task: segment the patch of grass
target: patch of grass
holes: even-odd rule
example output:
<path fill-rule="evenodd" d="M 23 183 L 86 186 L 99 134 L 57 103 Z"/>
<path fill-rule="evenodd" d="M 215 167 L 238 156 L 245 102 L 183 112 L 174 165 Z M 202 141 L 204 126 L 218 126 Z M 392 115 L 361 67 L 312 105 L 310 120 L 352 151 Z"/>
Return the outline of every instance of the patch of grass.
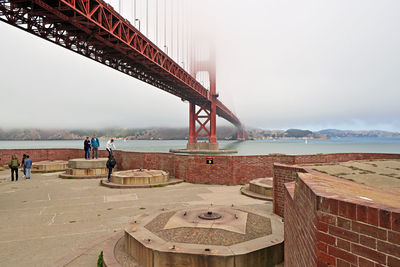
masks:
<path fill-rule="evenodd" d="M 138 208 L 141 210 L 145 210 L 147 208 L 142 207 Z"/>
<path fill-rule="evenodd" d="M 70 223 L 75 223 L 76 221 L 75 220 L 71 220 L 71 221 L 68 222 Z"/>
<path fill-rule="evenodd" d="M 374 167 L 378 167 L 378 165 L 374 163 L 364 163 L 370 165 Z"/>
<path fill-rule="evenodd" d="M 321 173 L 328 174 L 328 172 L 321 170 L 313 168 L 312 170 L 313 170 L 317 171 Z"/>
<path fill-rule="evenodd" d="M 359 174 L 375 174 L 375 172 L 368 170 L 363 169 L 353 166 L 344 166 L 351 169 L 355 171 L 359 171 Z"/>
<path fill-rule="evenodd" d="M 400 168 L 396 168 L 386 167 L 387 168 L 394 170 L 400 171 Z"/>
<path fill-rule="evenodd" d="M 97 263 L 97 267 L 102 267 L 103 265 L 103 251 L 101 251 L 99 255 Z"/>
<path fill-rule="evenodd" d="M 396 173 L 386 174 L 380 173 L 382 174 L 378 174 L 380 175 L 389 177 L 393 178 L 397 178 L 397 174 Z"/>
<path fill-rule="evenodd" d="M 357 170 L 357 171 L 362 169 L 359 168 L 354 166 L 345 166 L 353 170 Z"/>
<path fill-rule="evenodd" d="M 336 174 L 331 174 L 334 176 L 339 177 L 347 175 L 349 175 L 349 173 L 338 173 Z"/>
<path fill-rule="evenodd" d="M 71 176 L 67 176 L 66 179 L 73 179 L 73 177 Z"/>
<path fill-rule="evenodd" d="M 358 174 L 375 174 L 377 173 L 372 171 L 366 170 L 362 171 Z"/>

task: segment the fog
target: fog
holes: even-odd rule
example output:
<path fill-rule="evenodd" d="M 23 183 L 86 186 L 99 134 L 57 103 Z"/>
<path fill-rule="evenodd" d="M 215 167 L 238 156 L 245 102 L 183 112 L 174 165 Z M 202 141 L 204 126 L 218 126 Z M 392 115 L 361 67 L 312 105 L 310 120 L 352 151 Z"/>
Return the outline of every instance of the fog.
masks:
<path fill-rule="evenodd" d="M 190 6 L 189 1 L 175 0 L 173 4 L 184 3 L 182 10 L 172 11 L 175 20 L 187 21 L 191 17 L 198 29 L 207 29 L 211 26 L 215 31 L 217 50 L 217 88 L 221 101 L 231 109 L 247 127 L 257 127 L 267 129 L 301 128 L 315 130 L 327 128 L 350 129 L 376 129 L 400 131 L 400 89 L 400 51 L 400 28 L 400 1 L 354 1 L 273 1 L 267 0 L 192 2 L 193 14 L 181 11 Z M 103 65 L 6 24 L 0 21 L 1 40 L 0 45 L 0 128 L 23 128 L 27 127 L 44 128 L 144 127 L 161 126 L 181 127 L 188 125 L 188 104 L 176 97 Z M 181 27 L 181 37 L 173 36 L 174 43 L 184 43 L 182 50 L 175 52 L 168 36 L 165 43 L 162 22 L 164 17 L 159 17 L 159 27 L 156 35 L 155 18 L 149 15 L 148 37 L 160 46 L 167 45 L 173 58 L 188 69 L 188 44 L 184 44 L 186 28 Z M 140 19 L 142 32 L 146 32 L 145 0 L 137 0 L 138 10 L 136 16 Z M 122 14 L 132 21 L 133 15 L 131 1 L 123 0 Z M 154 10 L 156 0 L 149 0 L 149 10 Z M 119 1 L 108 1 L 118 10 Z M 159 12 L 162 13 L 164 1 L 159 0 Z M 217 125 L 229 125 L 222 119 L 218 119 Z M 198 77 L 204 85 L 208 86 L 204 77 Z M 167 37 L 171 29 L 167 22 Z M 209 18 L 216 13 L 215 20 Z"/>

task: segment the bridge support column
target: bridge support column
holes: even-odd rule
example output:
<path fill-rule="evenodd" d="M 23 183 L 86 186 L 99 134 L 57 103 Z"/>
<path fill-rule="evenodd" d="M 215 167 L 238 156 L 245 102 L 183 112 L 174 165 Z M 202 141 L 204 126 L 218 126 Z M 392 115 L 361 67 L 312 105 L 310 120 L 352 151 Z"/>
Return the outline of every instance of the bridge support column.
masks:
<path fill-rule="evenodd" d="M 238 128 L 237 136 L 237 140 L 245 140 L 245 132 L 244 128 Z"/>
<path fill-rule="evenodd" d="M 196 128 L 196 117 L 195 104 L 191 103 L 189 105 L 189 134 L 188 143 L 187 145 L 188 149 L 192 149 L 194 148 L 196 143 L 197 143 Z"/>
<path fill-rule="evenodd" d="M 210 77 L 210 90 L 211 98 L 210 119 L 210 132 L 209 141 L 211 149 L 215 150 L 218 149 L 218 145 L 216 133 L 216 101 L 218 96 L 216 92 L 216 82 L 215 63 L 211 65 L 213 65 L 213 70 L 209 73 Z"/>

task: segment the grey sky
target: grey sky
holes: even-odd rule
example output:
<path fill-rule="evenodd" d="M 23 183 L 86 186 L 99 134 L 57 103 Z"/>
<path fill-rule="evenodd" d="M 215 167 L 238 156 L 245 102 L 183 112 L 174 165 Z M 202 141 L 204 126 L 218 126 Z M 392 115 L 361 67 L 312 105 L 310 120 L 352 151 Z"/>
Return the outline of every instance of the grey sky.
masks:
<path fill-rule="evenodd" d="M 217 27 L 218 60 L 217 87 L 222 101 L 236 113 L 245 125 L 270 129 L 305 128 L 315 130 L 324 128 L 400 130 L 400 74 L 400 28 L 400 1 L 343 0 L 329 1 L 264 1 L 259 0 L 241 1 L 221 0 L 214 8 L 218 12 Z M 188 104 L 173 96 L 86 58 L 0 22 L 0 76 L 0 127 L 43 127 L 64 128 L 118 126 L 125 127 L 170 126 L 188 126 Z M 220 119 L 218 125 L 228 124 Z"/>

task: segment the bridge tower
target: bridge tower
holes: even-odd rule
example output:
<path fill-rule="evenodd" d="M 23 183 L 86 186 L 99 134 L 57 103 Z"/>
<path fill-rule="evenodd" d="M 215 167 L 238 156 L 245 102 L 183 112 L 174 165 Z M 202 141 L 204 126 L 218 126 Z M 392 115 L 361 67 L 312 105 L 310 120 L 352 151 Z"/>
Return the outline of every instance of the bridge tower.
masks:
<path fill-rule="evenodd" d="M 208 100 L 210 101 L 209 108 L 204 105 L 197 105 L 191 102 L 189 105 L 189 136 L 187 146 L 187 150 L 218 150 L 219 148 L 216 132 L 216 104 L 218 96 L 216 89 L 216 63 L 215 48 L 209 50 L 209 56 L 207 60 L 198 60 L 193 56 L 191 57 L 190 74 L 195 78 L 199 72 L 208 73 L 209 85 L 209 91 Z M 207 137 L 209 142 L 198 142 L 198 137 Z"/>

